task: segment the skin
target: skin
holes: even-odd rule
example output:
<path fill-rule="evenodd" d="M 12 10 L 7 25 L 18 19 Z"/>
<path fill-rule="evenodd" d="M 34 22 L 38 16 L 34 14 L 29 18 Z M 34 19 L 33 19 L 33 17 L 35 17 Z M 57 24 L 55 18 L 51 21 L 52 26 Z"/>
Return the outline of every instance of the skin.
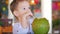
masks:
<path fill-rule="evenodd" d="M 31 13 L 29 2 L 27 1 L 21 1 L 23 2 L 19 2 L 16 8 L 16 10 L 14 10 L 13 14 L 14 12 L 14 14 L 17 18 L 17 19 L 20 23 L 23 28 L 25 28 L 29 27 L 29 24 L 27 20 L 28 20 L 28 17 L 33 16 L 32 11 Z"/>

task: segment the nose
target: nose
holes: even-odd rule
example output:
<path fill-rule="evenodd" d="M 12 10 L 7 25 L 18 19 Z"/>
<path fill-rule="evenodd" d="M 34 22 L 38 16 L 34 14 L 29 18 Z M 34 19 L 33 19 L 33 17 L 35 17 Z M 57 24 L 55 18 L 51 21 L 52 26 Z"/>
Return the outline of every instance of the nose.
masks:
<path fill-rule="evenodd" d="M 28 12 L 31 14 L 29 16 L 33 17 L 33 14 L 29 8 Z"/>

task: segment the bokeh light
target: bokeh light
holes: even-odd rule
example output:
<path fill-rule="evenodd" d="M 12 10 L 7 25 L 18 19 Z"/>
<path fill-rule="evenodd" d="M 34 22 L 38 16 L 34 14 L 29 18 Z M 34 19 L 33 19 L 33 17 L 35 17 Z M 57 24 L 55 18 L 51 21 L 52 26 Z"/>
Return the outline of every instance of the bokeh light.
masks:
<path fill-rule="evenodd" d="M 5 11 L 6 11 L 6 7 L 2 7 L 2 10 Z"/>
<path fill-rule="evenodd" d="M 30 5 L 36 5 L 34 0 L 30 0 Z"/>
<path fill-rule="evenodd" d="M 8 0 L 7 0 L 5 2 L 8 6 Z"/>

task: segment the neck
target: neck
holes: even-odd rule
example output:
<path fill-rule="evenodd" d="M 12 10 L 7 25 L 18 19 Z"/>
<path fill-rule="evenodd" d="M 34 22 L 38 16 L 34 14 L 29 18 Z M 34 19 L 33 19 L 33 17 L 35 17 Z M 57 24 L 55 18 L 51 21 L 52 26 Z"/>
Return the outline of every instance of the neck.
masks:
<path fill-rule="evenodd" d="M 20 17 L 16 19 L 18 20 L 17 21 L 20 23 L 22 22 L 22 18 Z"/>

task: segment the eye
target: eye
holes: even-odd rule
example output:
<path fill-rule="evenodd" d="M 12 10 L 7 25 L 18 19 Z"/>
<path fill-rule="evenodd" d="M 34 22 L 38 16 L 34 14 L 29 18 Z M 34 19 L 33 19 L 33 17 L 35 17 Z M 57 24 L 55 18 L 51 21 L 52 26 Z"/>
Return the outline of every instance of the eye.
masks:
<path fill-rule="evenodd" d="M 27 8 L 22 8 L 25 10 Z"/>

